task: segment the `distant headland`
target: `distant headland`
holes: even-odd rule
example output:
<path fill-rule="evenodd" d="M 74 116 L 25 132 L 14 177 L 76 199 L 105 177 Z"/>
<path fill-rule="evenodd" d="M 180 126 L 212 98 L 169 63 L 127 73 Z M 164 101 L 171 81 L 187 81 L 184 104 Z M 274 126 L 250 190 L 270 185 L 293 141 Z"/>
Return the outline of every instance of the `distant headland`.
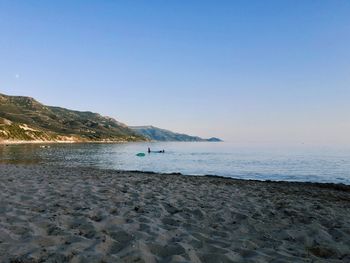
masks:
<path fill-rule="evenodd" d="M 130 128 L 136 132 L 153 141 L 173 141 L 194 142 L 201 142 L 205 141 L 212 142 L 221 142 L 222 140 L 218 138 L 213 137 L 208 139 L 204 139 L 200 137 L 196 136 L 191 136 L 186 134 L 178 133 L 173 132 L 168 130 L 155 127 L 150 125 L 151 126 L 129 126 L 129 129 Z"/>

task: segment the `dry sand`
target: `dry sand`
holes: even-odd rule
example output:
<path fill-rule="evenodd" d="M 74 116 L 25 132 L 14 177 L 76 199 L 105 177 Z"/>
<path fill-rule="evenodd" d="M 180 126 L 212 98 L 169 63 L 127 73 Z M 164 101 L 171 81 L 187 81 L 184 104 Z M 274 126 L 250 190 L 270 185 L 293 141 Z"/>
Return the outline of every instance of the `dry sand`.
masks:
<path fill-rule="evenodd" d="M 123 172 L 85 168 L 69 168 L 32 165 L 2 165 L 0 167 L 0 262 L 267 262 L 350 262 L 350 186 L 297 183 L 262 182 L 225 179 L 221 178 L 155 174 L 135 172 Z"/>

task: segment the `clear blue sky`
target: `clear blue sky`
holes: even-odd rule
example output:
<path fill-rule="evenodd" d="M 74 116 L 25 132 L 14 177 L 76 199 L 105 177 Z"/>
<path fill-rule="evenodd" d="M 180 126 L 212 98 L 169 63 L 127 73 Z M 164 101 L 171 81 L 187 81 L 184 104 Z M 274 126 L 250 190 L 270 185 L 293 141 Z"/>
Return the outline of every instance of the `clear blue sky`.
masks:
<path fill-rule="evenodd" d="M 0 4 L 0 93 L 31 96 L 48 105 L 56 105 L 79 110 L 90 110 L 114 117 L 121 121 L 131 125 L 151 124 L 176 131 L 203 136 L 218 136 L 227 140 L 240 141 L 310 142 L 323 143 L 350 143 L 350 1 L 331 0 L 307 1 L 183 1 L 28 1 L 2 0 Z"/>

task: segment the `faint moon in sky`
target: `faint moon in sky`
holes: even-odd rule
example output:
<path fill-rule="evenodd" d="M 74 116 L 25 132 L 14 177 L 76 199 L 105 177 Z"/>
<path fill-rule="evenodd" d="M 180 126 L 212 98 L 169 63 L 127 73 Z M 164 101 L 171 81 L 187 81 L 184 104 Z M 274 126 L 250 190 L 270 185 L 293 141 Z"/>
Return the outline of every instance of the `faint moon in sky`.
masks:
<path fill-rule="evenodd" d="M 21 76 L 18 74 L 16 74 L 15 77 L 17 79 Z"/>

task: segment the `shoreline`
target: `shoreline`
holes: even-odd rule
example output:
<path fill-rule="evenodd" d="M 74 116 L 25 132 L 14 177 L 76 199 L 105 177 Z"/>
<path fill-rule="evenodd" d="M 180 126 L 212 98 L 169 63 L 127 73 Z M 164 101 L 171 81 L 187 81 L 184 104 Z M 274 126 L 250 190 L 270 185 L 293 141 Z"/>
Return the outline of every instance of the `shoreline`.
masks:
<path fill-rule="evenodd" d="M 247 179 L 237 178 L 212 174 L 194 175 L 196 174 L 185 174 L 178 172 L 172 172 L 168 173 L 151 171 L 133 170 L 124 170 L 110 169 L 100 168 L 94 167 L 93 169 L 104 171 L 114 172 L 123 173 L 121 172 L 140 174 L 158 175 L 162 175 L 166 176 L 168 175 L 172 176 L 172 175 L 189 177 L 198 178 L 202 177 L 207 178 L 213 178 L 225 180 L 229 180 L 245 182 L 255 182 L 285 184 L 298 184 L 306 186 L 312 186 L 339 190 L 350 191 L 350 184 L 339 183 L 323 182 L 299 181 L 293 181 L 273 180 L 269 180 Z M 87 168 L 82 166 L 79 168 Z"/>
<path fill-rule="evenodd" d="M 198 178 L 196 177 L 214 178 L 226 180 L 240 181 L 263 182 L 267 183 L 290 184 L 299 184 L 307 186 L 315 186 L 325 188 L 336 189 L 340 190 L 342 189 L 346 190 L 350 190 L 350 184 L 340 183 L 327 182 L 305 181 L 293 181 L 275 180 L 267 179 L 267 180 L 235 178 L 236 177 L 218 175 L 212 174 L 186 174 L 179 172 L 163 172 L 135 170 L 121 170 L 109 168 L 90 167 L 82 166 L 76 166 L 73 168 L 87 168 L 100 171 L 123 173 L 123 172 L 128 173 L 156 175 L 163 175 L 165 176 L 170 175 L 174 175 L 190 177 Z M 0 159 L 0 165 L 26 165 L 37 165 L 66 168 L 68 167 L 59 164 L 51 165 L 44 164 L 37 162 L 32 163 L 27 161 L 19 161 L 11 160 L 1 161 Z M 92 144 L 95 142 L 88 142 Z M 41 144 L 39 143 L 33 143 L 36 144 Z M 0 146 L 2 146 L 1 142 Z M 54 142 L 51 143 L 54 144 Z M 61 143 L 64 144 L 64 142 Z"/>
<path fill-rule="evenodd" d="M 350 186 L 316 183 L 260 181 L 211 176 L 190 176 L 178 174 L 163 174 L 151 172 L 123 171 L 85 167 L 68 167 L 44 165 L 22 165 L 0 164 L 0 262 L 131 262 L 269 262 L 275 260 L 279 262 L 350 262 L 350 223 L 348 219 L 350 212 Z"/>
<path fill-rule="evenodd" d="M 85 144 L 83 143 L 89 144 L 93 143 L 100 144 L 119 144 L 123 143 L 142 142 L 146 142 L 144 141 L 33 141 L 22 141 L 18 140 L 20 141 L 0 141 L 0 146 L 3 145 L 14 145 L 33 144 L 77 144 Z"/>
<path fill-rule="evenodd" d="M 211 141 L 161 141 L 151 140 L 145 141 L 147 140 L 127 141 L 112 141 L 114 140 L 106 141 L 41 141 L 33 140 L 29 141 L 25 140 L 12 141 L 12 140 L 8 141 L 4 140 L 0 140 L 0 146 L 2 145 L 29 144 L 77 144 L 82 143 L 82 144 L 86 143 L 88 144 L 93 143 L 106 144 L 133 143 L 138 143 L 142 142 L 147 143 L 160 143 L 158 142 L 165 143 L 163 142 L 172 143 L 176 142 L 183 143 L 202 143 L 209 142 Z M 219 141 L 221 142 L 210 142 L 212 143 L 221 143 L 225 141 Z"/>

